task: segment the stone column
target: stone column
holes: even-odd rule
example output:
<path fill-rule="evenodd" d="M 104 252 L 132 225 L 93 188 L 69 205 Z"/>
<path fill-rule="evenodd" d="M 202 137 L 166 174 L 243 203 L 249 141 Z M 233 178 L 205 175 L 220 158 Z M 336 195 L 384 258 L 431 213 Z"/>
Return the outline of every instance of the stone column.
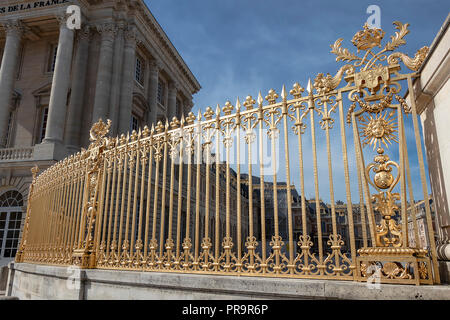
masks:
<path fill-rule="evenodd" d="M 11 102 L 16 75 L 18 56 L 19 58 L 19 50 L 23 29 L 21 23 L 18 21 L 9 21 L 4 26 L 6 30 L 6 41 L 3 56 L 0 72 L 0 148 L 6 146 L 6 139 Z"/>
<path fill-rule="evenodd" d="M 109 118 L 112 122 L 112 127 L 111 131 L 112 135 L 116 135 L 119 127 L 119 113 L 120 93 L 121 87 L 122 67 L 124 47 L 124 30 L 125 26 L 122 22 L 117 25 L 117 32 L 115 37 L 114 48 L 113 64 L 112 77 L 112 83 L 110 95 L 109 114 Z"/>
<path fill-rule="evenodd" d="M 136 54 L 136 32 L 134 26 L 128 26 L 125 32 L 125 41 L 123 62 L 122 69 L 122 74 L 121 91 L 119 113 L 119 134 L 128 132 L 130 128 L 130 123 L 132 108 L 132 99 L 134 84 L 134 78 Z"/>
<path fill-rule="evenodd" d="M 95 92 L 94 105 L 92 119 L 92 123 L 96 122 L 101 118 L 105 121 L 108 116 L 109 106 L 112 75 L 113 53 L 114 36 L 116 31 L 116 25 L 112 23 L 105 23 L 97 26 L 97 30 L 101 35 L 101 41 L 96 85 Z"/>
<path fill-rule="evenodd" d="M 73 72 L 71 97 L 68 108 L 67 121 L 65 140 L 67 147 L 70 151 L 75 152 L 79 150 L 80 146 L 80 133 L 84 103 L 84 98 L 86 78 L 89 51 L 90 31 L 88 26 L 86 26 L 78 32 L 78 39 Z"/>
<path fill-rule="evenodd" d="M 64 129 L 66 117 L 67 95 L 70 82 L 70 76 L 73 52 L 74 30 L 67 29 L 66 17 L 60 17 L 58 18 L 60 25 L 59 40 L 54 73 L 53 74 L 51 93 L 50 97 L 48 118 L 45 137 L 42 143 L 62 143 L 64 134 Z"/>
<path fill-rule="evenodd" d="M 148 96 L 150 111 L 148 114 L 148 122 L 150 128 L 152 123 L 156 125 L 158 105 L 157 97 L 158 89 L 159 75 L 159 71 L 161 66 L 159 62 L 154 60 L 149 63 L 149 79 L 150 77 L 149 86 L 149 98 Z"/>
<path fill-rule="evenodd" d="M 168 109 L 167 116 L 169 120 L 170 121 L 171 121 L 173 117 L 177 116 L 176 111 L 176 98 L 178 89 L 176 83 L 172 81 L 169 83 L 168 94 Z"/>

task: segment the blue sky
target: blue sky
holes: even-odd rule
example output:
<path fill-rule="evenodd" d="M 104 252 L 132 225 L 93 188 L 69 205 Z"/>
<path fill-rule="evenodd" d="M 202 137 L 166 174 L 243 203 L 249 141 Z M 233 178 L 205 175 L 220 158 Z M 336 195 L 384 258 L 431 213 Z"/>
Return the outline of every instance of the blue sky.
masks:
<path fill-rule="evenodd" d="M 397 20 L 404 23 L 410 23 L 410 32 L 406 37 L 407 44 L 398 50 L 413 56 L 420 47 L 430 45 L 449 12 L 449 1 L 306 1 L 284 0 L 146 0 L 147 5 L 202 86 L 202 90 L 194 96 L 194 111 L 203 110 L 208 106 L 222 105 L 228 100 L 235 102 L 238 95 L 242 100 L 249 94 L 255 98 L 260 90 L 264 95 L 272 88 L 279 92 L 283 84 L 290 89 L 293 83 L 298 82 L 305 88 L 309 78 L 314 79 L 318 72 L 334 74 L 340 66 L 330 52 L 330 46 L 337 38 L 344 38 L 342 46 L 356 52 L 350 41 L 355 33 L 360 30 L 369 16 L 366 12 L 367 7 L 373 3 L 381 8 L 381 27 L 386 31 L 385 40 L 395 32 L 392 22 Z M 324 161 L 320 168 L 324 168 L 321 177 L 321 196 L 328 200 L 328 173 L 326 167 L 326 153 L 322 154 L 320 148 L 319 153 L 320 160 Z M 345 188 L 335 186 L 337 199 L 345 200 Z M 423 198 L 420 183 L 415 183 L 414 191 L 416 198 Z M 341 181 L 342 176 L 341 167 L 334 170 L 334 180 Z M 411 163 L 416 160 L 415 147 L 409 150 Z M 332 137 L 333 150 L 335 143 L 340 148 L 339 134 Z M 419 175 L 416 167 L 412 167 L 413 173 L 413 181 L 418 181 Z M 413 147 L 412 131 L 407 130 L 408 140 Z M 353 177 L 352 191 L 358 191 Z M 294 181 L 298 189 L 300 182 Z M 306 196 L 313 197 L 310 191 Z M 305 178 L 311 173 L 307 171 Z"/>

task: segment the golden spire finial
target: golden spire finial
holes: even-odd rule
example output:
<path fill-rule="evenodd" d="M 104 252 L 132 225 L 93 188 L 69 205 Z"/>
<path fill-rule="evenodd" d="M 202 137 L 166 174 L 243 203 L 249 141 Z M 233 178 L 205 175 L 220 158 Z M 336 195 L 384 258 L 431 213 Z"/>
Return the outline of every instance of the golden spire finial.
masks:
<path fill-rule="evenodd" d="M 287 97 L 285 85 L 283 84 L 282 90 L 281 93 L 281 97 L 283 101 L 285 101 Z"/>
<path fill-rule="evenodd" d="M 312 85 L 311 80 L 309 77 L 307 86 L 306 90 L 307 90 L 310 96 L 312 93 L 313 88 Z"/>
<path fill-rule="evenodd" d="M 236 103 L 236 107 L 237 111 L 240 111 L 241 107 L 241 104 L 238 96 Z"/>
<path fill-rule="evenodd" d="M 262 91 L 259 91 L 257 101 L 260 107 L 261 105 L 262 107 L 263 102 L 263 98 L 261 92 Z"/>

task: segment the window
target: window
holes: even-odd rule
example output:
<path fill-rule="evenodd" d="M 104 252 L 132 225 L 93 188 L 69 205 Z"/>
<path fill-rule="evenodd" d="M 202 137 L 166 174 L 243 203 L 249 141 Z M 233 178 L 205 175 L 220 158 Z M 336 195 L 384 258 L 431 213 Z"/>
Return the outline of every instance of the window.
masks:
<path fill-rule="evenodd" d="M 165 87 L 165 83 L 160 80 L 159 79 L 158 86 L 157 98 L 158 102 L 162 105 L 166 105 L 164 103 Z"/>
<path fill-rule="evenodd" d="M 51 46 L 51 48 L 48 63 L 48 72 L 53 72 L 55 69 L 57 53 L 58 46 L 59 45 L 55 44 Z"/>
<path fill-rule="evenodd" d="M 131 118 L 130 127 L 130 131 L 136 130 L 135 131 L 137 132 L 139 129 L 140 125 L 140 121 L 138 117 L 136 115 L 132 114 Z"/>
<path fill-rule="evenodd" d="M 23 196 L 19 192 L 12 190 L 4 193 L 0 196 L 0 257 L 10 258 L 15 256 L 18 247 L 22 217 Z"/>
<path fill-rule="evenodd" d="M 48 117 L 48 107 L 44 107 L 42 110 L 41 115 L 41 119 L 39 128 L 38 139 L 37 143 L 41 143 L 45 137 L 46 132 L 46 128 Z"/>
<path fill-rule="evenodd" d="M 9 116 L 7 128 L 6 135 L 6 144 L 5 144 L 7 147 L 11 145 L 11 141 L 12 131 L 13 124 L 14 112 L 12 111 L 10 111 Z"/>
<path fill-rule="evenodd" d="M 139 84 L 144 85 L 144 63 L 142 59 L 143 58 L 138 57 L 136 58 L 135 73 L 135 79 Z"/>
<path fill-rule="evenodd" d="M 0 207 L 19 207 L 23 206 L 23 197 L 19 192 L 12 190 L 4 193 L 0 196 Z"/>

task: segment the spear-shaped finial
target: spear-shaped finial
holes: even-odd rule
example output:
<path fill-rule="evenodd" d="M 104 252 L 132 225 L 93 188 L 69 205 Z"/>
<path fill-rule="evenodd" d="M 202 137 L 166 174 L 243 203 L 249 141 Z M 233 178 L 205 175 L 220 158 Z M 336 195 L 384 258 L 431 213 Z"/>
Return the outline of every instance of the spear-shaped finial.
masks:
<path fill-rule="evenodd" d="M 258 96 L 257 101 L 260 107 L 261 105 L 262 107 L 263 102 L 263 98 L 261 92 L 260 90 Z"/>
<path fill-rule="evenodd" d="M 216 109 L 216 117 L 219 117 L 221 110 L 220 111 L 220 106 L 221 105 L 217 104 Z"/>
<path fill-rule="evenodd" d="M 287 97 L 285 85 L 283 83 L 283 85 L 281 93 L 281 97 L 283 100 L 284 101 L 285 101 Z"/>
<path fill-rule="evenodd" d="M 236 106 L 236 110 L 239 111 L 240 111 L 241 107 L 241 103 L 240 102 L 239 97 L 237 97 Z"/>
<path fill-rule="evenodd" d="M 307 88 L 306 88 L 309 94 L 309 95 L 313 95 L 312 94 L 313 89 L 310 77 L 308 80 Z"/>

